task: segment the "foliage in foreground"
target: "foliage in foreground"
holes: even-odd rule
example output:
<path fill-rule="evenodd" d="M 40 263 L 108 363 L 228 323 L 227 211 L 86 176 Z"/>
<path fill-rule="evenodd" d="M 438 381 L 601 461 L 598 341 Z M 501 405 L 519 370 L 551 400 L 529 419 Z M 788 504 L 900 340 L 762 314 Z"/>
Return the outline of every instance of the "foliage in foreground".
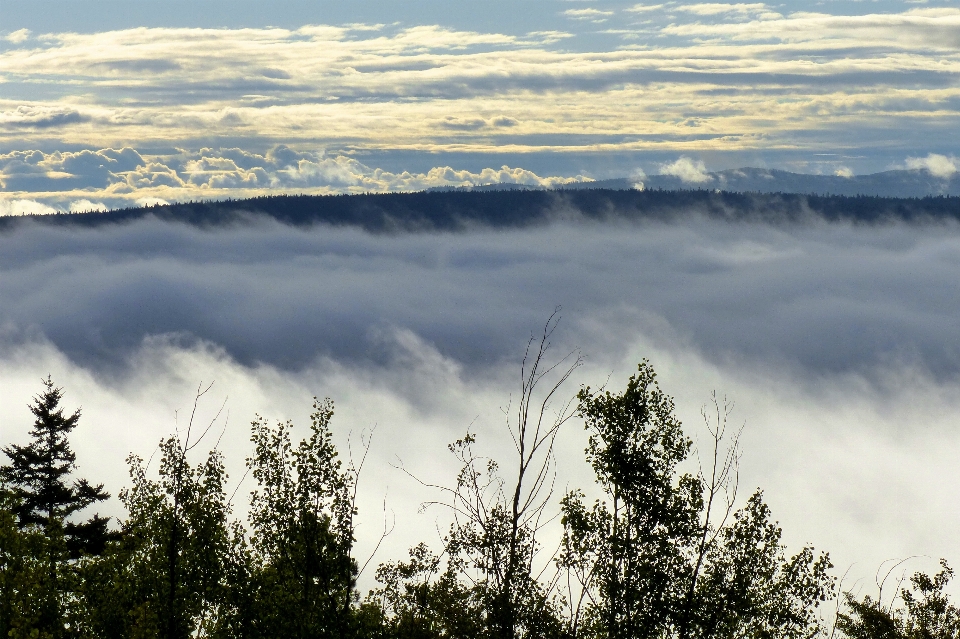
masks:
<path fill-rule="evenodd" d="M 107 497 L 102 487 L 74 477 L 77 469 L 67 436 L 80 418 L 61 409 L 62 391 L 48 379 L 30 407 L 36 418 L 29 445 L 3 448 L 11 463 L 0 470 L 0 638 L 343 638 L 581 638 L 585 639 L 804 638 L 838 633 L 851 639 L 955 639 L 960 637 L 960 613 L 944 592 L 953 573 L 944 561 L 938 575 L 916 574 L 891 603 L 845 593 L 835 621 L 822 618 L 821 604 L 836 594 L 828 556 L 808 547 L 790 555 L 759 489 L 736 508 L 737 435 L 727 429 L 728 407 L 718 400 L 704 417 L 712 440 L 696 474 L 680 472 L 694 451 L 650 365 L 644 361 L 620 393 L 586 387 L 568 401 L 556 398 L 580 360 L 572 356 L 547 364 L 551 323 L 540 339 L 527 345 L 519 401 L 507 411 L 507 427 L 517 447 L 513 460 L 493 460 L 475 453 L 476 436 L 468 433 L 448 447 L 462 467 L 452 486 L 435 486 L 453 520 L 439 547 L 417 543 L 405 560 L 383 562 L 376 571 L 377 586 L 363 598 L 357 590 L 358 562 L 353 555 L 358 467 L 340 460 L 333 440 L 331 400 L 315 401 L 309 436 L 295 444 L 291 422 L 272 424 L 258 416 L 251 425 L 252 454 L 246 465 L 255 484 L 246 523 L 234 519 L 222 454 L 213 449 L 198 463 L 188 459 L 216 422 L 161 441 L 156 472 L 140 456 L 129 456 L 130 486 L 119 493 L 128 515 L 112 532 L 98 515 L 81 522 L 77 513 Z M 564 423 L 579 417 L 590 435 L 586 456 L 596 476 L 598 499 L 590 503 L 580 489 L 554 498 L 554 441 Z M 562 523 L 561 548 L 550 554 L 541 539 L 547 523 Z"/>

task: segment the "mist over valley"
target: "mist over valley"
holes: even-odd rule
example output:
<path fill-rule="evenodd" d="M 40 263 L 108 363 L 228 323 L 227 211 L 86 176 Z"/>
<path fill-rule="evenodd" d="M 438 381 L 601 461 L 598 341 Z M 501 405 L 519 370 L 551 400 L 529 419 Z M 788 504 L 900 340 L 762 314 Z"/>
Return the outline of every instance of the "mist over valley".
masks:
<path fill-rule="evenodd" d="M 703 424 L 698 412 L 714 390 L 736 402 L 735 420 L 745 423 L 741 480 L 745 487 L 762 486 L 790 540 L 829 548 L 836 561 L 868 566 L 908 551 L 947 555 L 958 515 L 949 490 L 959 438 L 952 418 L 960 403 L 956 382 L 960 366 L 960 299 L 948 293 L 960 274 L 960 238 L 955 199 L 882 201 L 834 198 L 820 208 L 840 212 L 874 204 L 917 213 L 863 220 L 847 213 L 828 219 L 797 199 L 696 193 L 582 191 L 571 193 L 515 192 L 333 197 L 371 215 L 360 220 L 290 224 L 279 221 L 286 202 L 323 212 L 324 198 L 175 206 L 112 214 L 23 219 L 0 233 L 3 431 L 10 440 L 23 439 L 30 421 L 23 400 L 36 392 L 36 381 L 52 371 L 85 416 L 75 441 L 80 467 L 94 469 L 113 492 L 125 483 L 125 453 L 147 454 L 182 418 L 198 383 L 212 381 L 231 418 L 221 441 L 233 477 L 242 477 L 247 423 L 255 413 L 304 425 L 311 395 L 334 397 L 341 437 L 376 427 L 369 472 L 361 484 L 361 520 L 372 531 L 385 494 L 403 524 L 382 551 L 400 553 L 417 532 L 431 531 L 439 514 L 416 515 L 418 501 L 430 496 L 393 467 L 400 461 L 439 480 L 453 471 L 443 445 L 473 427 L 490 451 L 508 451 L 499 411 L 516 392 L 522 346 L 558 305 L 563 318 L 553 339 L 561 352 L 578 347 L 586 358 L 574 381 L 595 386 L 624 378 L 643 357 L 651 359 L 682 420 L 695 434 Z M 588 487 L 580 428 L 572 423 L 560 437 L 560 482 Z M 578 197 L 593 208 L 574 209 Z"/>

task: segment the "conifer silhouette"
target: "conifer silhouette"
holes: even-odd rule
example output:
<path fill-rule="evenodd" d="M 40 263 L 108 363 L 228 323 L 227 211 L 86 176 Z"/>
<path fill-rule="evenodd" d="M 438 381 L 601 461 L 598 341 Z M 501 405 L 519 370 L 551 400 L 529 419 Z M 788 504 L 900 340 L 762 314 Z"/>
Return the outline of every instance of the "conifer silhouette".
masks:
<path fill-rule="evenodd" d="M 109 519 L 96 515 L 82 523 L 66 521 L 71 515 L 93 504 L 110 498 L 102 484 L 92 485 L 85 479 L 69 480 L 76 470 L 76 456 L 70 447 L 68 436 L 77 425 L 80 417 L 80 409 L 67 416 L 60 404 L 63 394 L 49 376 L 43 383 L 45 388 L 29 406 L 36 419 L 30 433 L 32 440 L 27 446 L 14 444 L 1 449 L 10 461 L 9 465 L 0 467 L 0 480 L 13 495 L 18 505 L 14 509 L 20 528 L 38 526 L 49 530 L 55 528 L 62 530 L 71 556 L 76 557 L 85 553 L 100 554 L 109 535 L 107 528 Z"/>

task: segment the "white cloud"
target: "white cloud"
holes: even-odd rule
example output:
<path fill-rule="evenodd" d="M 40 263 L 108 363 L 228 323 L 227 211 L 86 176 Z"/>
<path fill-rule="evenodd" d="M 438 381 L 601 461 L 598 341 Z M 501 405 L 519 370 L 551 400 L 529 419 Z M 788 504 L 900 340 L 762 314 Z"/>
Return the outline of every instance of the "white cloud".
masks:
<path fill-rule="evenodd" d="M 846 178 L 850 178 L 854 177 L 854 172 L 850 168 L 843 166 L 836 168 L 834 174 L 837 176 Z"/>
<path fill-rule="evenodd" d="M 137 198 L 134 202 L 136 206 L 143 207 L 159 205 L 166 205 L 170 203 L 168 201 L 161 198 L 153 197 L 143 197 L 141 198 Z"/>
<path fill-rule="evenodd" d="M 29 38 L 31 33 L 29 29 L 23 28 L 12 32 L 4 37 L 4 39 L 10 42 L 15 44 L 19 44 L 23 42 Z"/>
<path fill-rule="evenodd" d="M 34 200 L 18 199 L 6 200 L 0 199 L 0 216 L 33 215 L 44 215 L 56 213 L 56 209 L 40 202 Z"/>
<path fill-rule="evenodd" d="M 766 4 L 762 3 L 693 3 L 695 4 L 677 5 L 676 10 L 703 16 L 710 15 L 718 15 L 730 13 L 746 14 L 751 13 L 768 13 Z"/>
<path fill-rule="evenodd" d="M 958 10 L 954 8 L 944 7 L 937 7 L 935 8 L 919 8 L 911 9 L 906 12 L 906 15 L 914 16 L 937 17 L 956 17 Z"/>
<path fill-rule="evenodd" d="M 556 43 L 566 39 L 573 38 L 574 34 L 565 31 L 550 30 L 546 31 L 535 31 L 527 33 L 526 36 L 530 44 L 537 44 L 543 46 Z"/>
<path fill-rule="evenodd" d="M 679 23 L 664 28 L 663 33 L 689 37 L 714 38 L 747 42 L 752 41 L 771 41 L 796 44 L 808 43 L 822 49 L 825 53 L 835 49 L 850 48 L 861 51 L 878 45 L 887 53 L 886 60 L 902 71 L 908 59 L 956 60 L 956 46 L 960 21 L 960 9 L 915 9 L 900 13 L 853 15 L 838 15 L 808 12 L 795 12 L 785 17 L 772 13 L 759 15 L 760 20 L 736 20 L 714 23 Z M 739 6 L 710 4 L 703 5 L 690 5 L 708 7 Z M 939 57 L 930 54 L 939 51 Z"/>
<path fill-rule="evenodd" d="M 80 199 L 70 203 L 68 210 L 72 213 L 95 212 L 102 212 L 108 210 L 108 208 L 103 202 L 95 202 L 88 199 Z"/>
<path fill-rule="evenodd" d="M 389 171 L 367 165 L 354 158 L 340 154 L 328 156 L 322 151 L 297 151 L 280 144 L 262 155 L 236 148 L 183 151 L 177 156 L 145 156 L 132 149 L 44 153 L 40 151 L 18 151 L 0 156 L 0 178 L 7 187 L 7 202 L 25 200 L 17 194 L 32 185 L 34 198 L 75 212 L 199 199 L 250 197 L 274 193 L 308 193 L 315 194 L 416 191 L 437 187 L 463 187 L 491 184 L 516 184 L 548 188 L 591 179 L 583 176 L 544 176 L 520 167 L 504 166 L 473 171 L 438 165 L 424 172 Z M 490 125 L 509 129 L 519 124 L 504 115 L 489 120 Z"/>
<path fill-rule="evenodd" d="M 569 9 L 564 11 L 563 15 L 573 20 L 586 21 L 597 23 L 604 23 L 609 16 L 613 15 L 613 11 L 608 11 L 591 8 L 585 8 L 583 9 Z"/>
<path fill-rule="evenodd" d="M 627 12 L 642 13 L 656 11 L 664 9 L 665 5 L 663 4 L 636 4 L 626 9 Z"/>
<path fill-rule="evenodd" d="M 26 145 L 57 139 L 70 149 L 98 145 L 197 148 L 202 140 L 223 139 L 246 148 L 264 148 L 277 140 L 359 151 L 413 153 L 598 153 L 654 150 L 676 155 L 714 151 L 755 152 L 822 148 L 824 142 L 853 146 L 881 131 L 895 131 L 896 161 L 950 128 L 957 116 L 960 69 L 960 10 L 944 9 L 846 16 L 804 12 L 774 17 L 763 3 L 639 4 L 614 36 L 587 51 L 558 44 L 572 33 L 531 32 L 524 35 L 447 29 L 437 26 L 306 26 L 296 29 L 191 29 L 141 28 L 92 33 L 46 34 L 0 52 L 0 76 L 23 80 L 0 98 L 0 129 Z M 605 5 L 576 5 L 570 18 L 614 21 Z M 239 184 L 259 183 L 259 176 L 246 176 Z M 572 22 L 572 31 L 592 28 Z"/>
<path fill-rule="evenodd" d="M 713 177 L 706 172 L 705 166 L 702 160 L 695 161 L 687 157 L 680 157 L 675 162 L 662 164 L 659 168 L 662 174 L 674 176 L 679 178 L 684 182 L 689 183 L 700 184 L 712 181 Z"/>
<path fill-rule="evenodd" d="M 908 169 L 917 170 L 925 170 L 936 177 L 948 179 L 960 170 L 960 162 L 956 157 L 930 153 L 924 158 L 912 157 L 906 158 L 906 165 Z"/>

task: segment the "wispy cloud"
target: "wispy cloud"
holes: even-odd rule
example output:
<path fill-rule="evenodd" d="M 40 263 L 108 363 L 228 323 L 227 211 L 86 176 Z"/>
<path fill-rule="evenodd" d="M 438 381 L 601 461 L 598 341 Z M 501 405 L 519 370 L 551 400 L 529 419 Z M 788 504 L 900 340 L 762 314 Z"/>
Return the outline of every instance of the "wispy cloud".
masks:
<path fill-rule="evenodd" d="M 627 12 L 640 13 L 644 13 L 663 10 L 666 5 L 664 4 L 646 4 L 638 3 L 626 9 Z"/>
<path fill-rule="evenodd" d="M 35 34 L 0 51 L 0 151 L 48 148 L 52 136 L 66 148 L 174 146 L 196 150 L 216 139 L 224 146 L 265 149 L 281 143 L 303 151 L 324 147 L 339 155 L 376 151 L 434 153 L 598 153 L 647 151 L 672 154 L 850 148 L 874 141 L 883 130 L 883 144 L 900 158 L 943 141 L 942 130 L 960 122 L 960 83 L 945 80 L 960 76 L 960 9 L 930 8 L 849 16 L 814 13 L 773 14 L 763 3 L 638 4 L 627 9 L 646 23 L 617 25 L 606 49 L 588 50 L 575 46 L 576 32 L 538 31 L 520 35 L 450 29 L 434 25 L 308 25 L 298 28 L 203 29 L 141 28 L 92 33 Z M 610 9 L 580 6 L 567 10 L 568 17 L 610 21 Z"/>
<path fill-rule="evenodd" d="M 596 23 L 603 23 L 608 18 L 613 15 L 613 11 L 590 8 L 585 8 L 581 9 L 569 9 L 564 11 L 562 15 L 575 20 L 588 21 Z"/>
<path fill-rule="evenodd" d="M 3 37 L 7 41 L 15 44 L 19 44 L 25 41 L 30 37 L 31 33 L 29 29 L 23 28 L 12 32 Z"/>
<path fill-rule="evenodd" d="M 912 52 L 918 56 L 926 52 L 955 49 L 960 33 L 960 9 L 913 9 L 900 13 L 841 16 L 822 13 L 799 12 L 771 19 L 742 22 L 694 23 L 672 25 L 664 29 L 665 33 L 688 36 L 733 38 L 737 40 L 756 41 L 772 40 L 784 43 L 811 43 L 821 47 L 825 52 L 842 47 L 855 50 L 864 50 L 875 46 L 888 55 L 897 52 Z M 955 63 L 957 59 L 954 55 L 948 57 Z M 871 57 L 883 59 L 883 55 Z"/>
<path fill-rule="evenodd" d="M 713 16 L 725 14 L 739 14 L 743 15 L 752 14 L 760 14 L 769 15 L 775 17 L 782 17 L 778 14 L 769 10 L 766 4 L 762 3 L 692 3 L 690 4 L 679 4 L 673 9 L 681 12 L 690 13 L 702 16 Z"/>

